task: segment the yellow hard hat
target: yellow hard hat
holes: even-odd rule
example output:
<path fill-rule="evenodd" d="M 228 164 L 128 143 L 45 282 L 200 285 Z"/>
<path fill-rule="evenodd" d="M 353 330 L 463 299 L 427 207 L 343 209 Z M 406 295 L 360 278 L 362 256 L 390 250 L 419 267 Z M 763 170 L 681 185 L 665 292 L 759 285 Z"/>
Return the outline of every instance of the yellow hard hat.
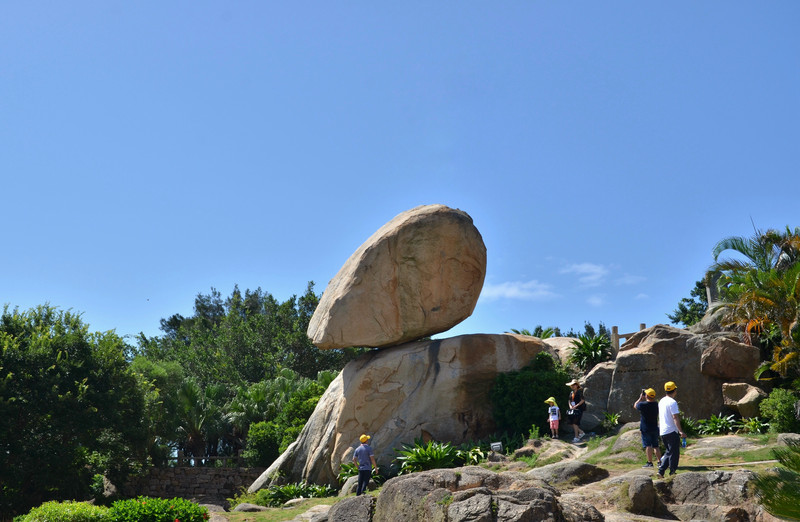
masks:
<path fill-rule="evenodd" d="M 362 434 L 359 439 L 361 443 L 365 443 L 372 437 L 368 436 L 370 435 Z"/>

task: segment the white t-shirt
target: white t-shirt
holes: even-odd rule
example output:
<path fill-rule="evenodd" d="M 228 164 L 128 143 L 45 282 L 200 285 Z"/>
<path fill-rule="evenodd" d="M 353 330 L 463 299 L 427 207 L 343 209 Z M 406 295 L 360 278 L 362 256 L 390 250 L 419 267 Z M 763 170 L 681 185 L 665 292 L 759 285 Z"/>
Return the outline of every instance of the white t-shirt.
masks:
<path fill-rule="evenodd" d="M 661 436 L 678 431 L 673 415 L 679 414 L 679 409 L 677 401 L 667 395 L 659 401 L 659 431 Z"/>
<path fill-rule="evenodd" d="M 554 421 L 559 419 L 559 408 L 556 406 L 550 406 L 548 409 L 549 415 L 549 419 L 550 421 Z"/>

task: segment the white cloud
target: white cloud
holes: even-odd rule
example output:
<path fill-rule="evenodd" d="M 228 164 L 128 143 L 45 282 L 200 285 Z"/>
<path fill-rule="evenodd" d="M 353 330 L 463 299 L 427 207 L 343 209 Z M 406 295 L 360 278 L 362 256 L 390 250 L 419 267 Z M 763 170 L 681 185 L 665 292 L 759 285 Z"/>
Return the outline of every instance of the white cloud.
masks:
<path fill-rule="evenodd" d="M 589 296 L 586 300 L 587 304 L 591 305 L 592 306 L 597 307 L 601 306 L 605 304 L 605 300 L 603 295 L 600 295 L 596 294 Z"/>
<path fill-rule="evenodd" d="M 552 298 L 557 296 L 551 289 L 550 285 L 545 283 L 541 283 L 535 280 L 524 282 L 515 281 L 513 282 L 505 282 L 497 284 L 485 284 L 481 293 L 481 297 L 490 300 L 500 299 L 541 300 Z"/>
<path fill-rule="evenodd" d="M 559 270 L 559 273 L 566 274 L 574 274 L 578 275 L 578 281 L 582 284 L 590 287 L 599 286 L 603 281 L 610 271 L 606 266 L 590 263 L 575 263 L 566 266 Z"/>
<path fill-rule="evenodd" d="M 649 295 L 648 295 L 644 293 L 640 293 L 636 295 L 634 299 L 636 300 L 640 300 L 649 299 Z"/>
<path fill-rule="evenodd" d="M 645 282 L 647 277 L 628 274 L 627 273 L 620 277 L 615 281 L 615 285 L 632 285 L 640 283 Z"/>

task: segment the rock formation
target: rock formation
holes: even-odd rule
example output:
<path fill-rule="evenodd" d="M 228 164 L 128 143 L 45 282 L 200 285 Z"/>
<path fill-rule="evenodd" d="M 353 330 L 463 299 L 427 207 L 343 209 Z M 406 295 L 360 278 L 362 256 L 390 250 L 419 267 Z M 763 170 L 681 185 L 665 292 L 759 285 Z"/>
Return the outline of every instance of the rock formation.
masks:
<path fill-rule="evenodd" d="M 682 413 L 696 419 L 703 419 L 726 410 L 722 390 L 725 383 L 754 383 L 753 373 L 759 365 L 758 349 L 740 343 L 729 333 L 707 333 L 699 334 L 665 325 L 656 325 L 634 335 L 622 346 L 615 360 L 597 365 L 584 379 L 585 396 L 588 408 L 584 415 L 584 429 L 592 429 L 602 422 L 605 412 L 620 413 L 620 423 L 638 420 L 640 415 L 631 407 L 642 389 L 652 387 L 662 396 L 665 381 L 674 381 L 678 387 L 678 399 L 681 403 Z"/>
<path fill-rule="evenodd" d="M 309 325 L 308 334 L 314 344 L 323 350 L 356 346 L 381 347 L 405 343 L 448 330 L 472 314 L 484 282 L 486 267 L 486 249 L 481 236 L 467 213 L 441 205 L 429 205 L 415 208 L 400 214 L 382 227 L 355 251 L 327 286 Z"/>
<path fill-rule="evenodd" d="M 395 450 L 423 436 L 456 444 L 485 437 L 496 431 L 488 395 L 497 374 L 522 369 L 542 350 L 552 354 L 542 341 L 533 337 L 502 334 L 498 335 L 470 335 L 438 340 L 412 343 L 367 353 L 347 365 L 326 391 L 297 440 L 262 475 L 249 489 L 254 491 L 268 484 L 274 473 L 280 470 L 287 480 L 334 484 L 341 461 L 350 461 L 360 433 L 370 433 L 377 461 L 385 473 L 396 456 Z"/>

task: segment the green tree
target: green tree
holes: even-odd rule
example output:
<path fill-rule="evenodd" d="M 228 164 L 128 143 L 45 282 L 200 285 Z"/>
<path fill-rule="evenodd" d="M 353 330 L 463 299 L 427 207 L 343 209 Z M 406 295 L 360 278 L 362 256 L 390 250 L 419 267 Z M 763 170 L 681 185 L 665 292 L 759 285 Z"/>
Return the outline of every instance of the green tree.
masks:
<path fill-rule="evenodd" d="M 499 374 L 496 378 L 490 394 L 494 418 L 499 429 L 508 431 L 515 434 L 527 434 L 532 425 L 536 424 L 544 431 L 549 429 L 545 421 L 545 406 L 543 401 L 550 396 L 559 397 L 566 397 L 565 384 L 571 377 L 560 363 L 547 353 L 539 352 L 529 366 L 519 371 Z"/>
<path fill-rule="evenodd" d="M 573 349 L 568 361 L 584 372 L 589 372 L 596 364 L 610 359 L 611 353 L 611 343 L 608 337 L 601 335 L 589 336 L 581 334 L 578 338 L 572 341 Z"/>
<path fill-rule="evenodd" d="M 697 281 L 690 293 L 690 297 L 681 299 L 676 309 L 670 314 L 666 314 L 672 324 L 681 324 L 685 327 L 689 327 L 701 321 L 704 316 L 708 308 L 708 302 L 705 284 L 701 281 Z"/>
<path fill-rule="evenodd" d="M 756 490 L 762 504 L 769 513 L 775 516 L 789 520 L 800 520 L 800 443 L 788 439 L 786 448 L 778 448 L 773 450 L 774 457 L 780 462 L 780 467 L 765 472 L 759 473 L 755 482 Z"/>
<path fill-rule="evenodd" d="M 129 347 L 113 332 L 91 333 L 78 315 L 46 305 L 23 312 L 5 306 L 0 321 L 0 493 L 0 519 L 21 513 L 48 500 L 81 499 L 88 497 L 92 474 L 102 473 L 118 483 L 126 474 L 140 467 L 146 458 L 147 433 L 142 421 L 144 417 L 144 392 L 124 356 Z"/>

